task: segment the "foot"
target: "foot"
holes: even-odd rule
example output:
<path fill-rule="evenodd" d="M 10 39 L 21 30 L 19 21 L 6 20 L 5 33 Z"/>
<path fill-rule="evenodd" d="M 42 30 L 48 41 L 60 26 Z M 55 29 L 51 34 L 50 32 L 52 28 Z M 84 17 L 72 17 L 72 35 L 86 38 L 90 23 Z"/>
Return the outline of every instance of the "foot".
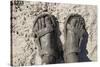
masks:
<path fill-rule="evenodd" d="M 43 13 L 43 14 L 38 15 L 34 22 L 33 30 L 34 34 L 34 36 L 36 44 L 38 44 L 40 54 L 42 59 L 42 63 L 45 64 L 50 64 L 55 63 L 55 54 L 56 54 L 55 50 L 55 46 L 56 46 L 54 38 L 55 38 L 55 33 L 54 35 L 55 32 L 54 31 L 55 23 L 53 22 L 53 18 L 51 17 L 52 16 L 47 13 Z"/>
<path fill-rule="evenodd" d="M 84 35 L 85 29 L 84 28 L 85 24 L 84 20 L 80 15 L 74 14 L 76 15 L 70 15 L 66 22 L 64 31 L 65 37 L 65 41 L 66 41 L 64 45 L 65 46 L 64 49 L 64 59 L 66 63 L 70 62 L 68 63 L 73 62 L 78 62 L 79 60 L 79 47 L 82 37 L 83 33 Z"/>

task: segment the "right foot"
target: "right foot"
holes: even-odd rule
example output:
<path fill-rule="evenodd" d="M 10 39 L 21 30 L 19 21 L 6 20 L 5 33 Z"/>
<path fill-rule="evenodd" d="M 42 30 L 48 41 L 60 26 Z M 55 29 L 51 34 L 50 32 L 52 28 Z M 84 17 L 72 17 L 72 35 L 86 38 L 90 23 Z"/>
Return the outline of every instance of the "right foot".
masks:
<path fill-rule="evenodd" d="M 65 36 L 65 41 L 66 41 L 64 45 L 65 46 L 64 49 L 64 59 L 66 63 L 74 62 L 78 62 L 79 60 L 79 55 L 78 57 L 79 53 L 79 47 L 82 37 L 83 33 L 84 35 L 85 29 L 84 28 L 85 24 L 84 20 L 80 15 L 74 14 L 76 15 L 70 15 L 67 20 L 65 26 L 64 32 Z"/>
<path fill-rule="evenodd" d="M 54 28 L 55 24 L 52 17 L 50 17 L 52 16 L 47 13 L 42 13 L 44 14 L 40 14 L 36 19 L 34 22 L 33 30 L 36 44 L 38 44 L 38 45 L 40 49 L 40 53 L 42 60 L 42 64 L 50 64 L 55 63 L 55 55 L 56 51 L 55 53 L 55 48 L 56 44 L 53 43 L 55 43 L 54 40 L 55 42 L 54 37 L 55 39 L 54 35 L 55 37 L 54 32 Z"/>

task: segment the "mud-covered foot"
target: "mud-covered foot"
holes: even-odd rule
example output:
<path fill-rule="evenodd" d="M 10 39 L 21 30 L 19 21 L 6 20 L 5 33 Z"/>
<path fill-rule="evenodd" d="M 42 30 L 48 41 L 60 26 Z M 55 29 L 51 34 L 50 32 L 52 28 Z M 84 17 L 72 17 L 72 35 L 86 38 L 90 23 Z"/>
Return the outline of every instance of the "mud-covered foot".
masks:
<path fill-rule="evenodd" d="M 55 50 L 55 46 L 56 46 L 54 38 L 55 38 L 55 36 L 54 32 L 55 34 L 54 30 L 55 24 L 53 20 L 52 16 L 45 12 L 37 16 L 34 22 L 33 29 L 34 36 L 36 44 L 38 45 L 40 54 L 42 59 L 42 64 L 50 64 L 55 63 L 55 54 L 56 54 Z"/>
<path fill-rule="evenodd" d="M 73 15 L 70 15 L 67 19 L 65 23 L 65 27 L 64 31 L 65 37 L 64 35 L 65 39 L 64 50 L 64 59 L 66 63 L 77 62 L 79 61 L 79 46 L 82 39 L 82 35 L 83 35 L 85 31 L 85 27 L 84 29 L 85 25 L 85 23 L 83 17 L 79 16 L 81 15 L 75 14 L 71 14 Z"/>

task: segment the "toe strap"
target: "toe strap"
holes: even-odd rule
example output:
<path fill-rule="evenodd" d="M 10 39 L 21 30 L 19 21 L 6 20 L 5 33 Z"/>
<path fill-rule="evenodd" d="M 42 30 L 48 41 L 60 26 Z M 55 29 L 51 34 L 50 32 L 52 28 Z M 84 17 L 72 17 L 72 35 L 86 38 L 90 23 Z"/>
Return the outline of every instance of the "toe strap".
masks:
<path fill-rule="evenodd" d="M 39 38 L 43 36 L 48 33 L 52 32 L 54 30 L 52 26 L 48 26 L 48 27 L 42 29 L 36 32 L 35 31 L 33 35 L 34 37 L 35 38 Z"/>
<path fill-rule="evenodd" d="M 41 37 L 47 34 L 48 33 L 52 32 L 54 30 L 53 27 L 49 26 L 36 32 L 34 32 L 33 36 L 35 39 L 35 41 L 40 48 L 40 51 L 42 49 L 41 46 L 40 39 L 39 41 L 40 37 Z"/>

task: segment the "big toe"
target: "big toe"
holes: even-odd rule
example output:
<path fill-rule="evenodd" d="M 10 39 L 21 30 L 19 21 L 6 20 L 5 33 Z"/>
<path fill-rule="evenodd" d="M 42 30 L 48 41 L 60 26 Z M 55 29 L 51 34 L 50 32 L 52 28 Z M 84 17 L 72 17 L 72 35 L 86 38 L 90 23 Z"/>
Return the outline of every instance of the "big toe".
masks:
<path fill-rule="evenodd" d="M 45 19 L 45 21 L 46 27 L 50 26 L 52 22 L 51 23 L 50 17 L 46 16 Z"/>

